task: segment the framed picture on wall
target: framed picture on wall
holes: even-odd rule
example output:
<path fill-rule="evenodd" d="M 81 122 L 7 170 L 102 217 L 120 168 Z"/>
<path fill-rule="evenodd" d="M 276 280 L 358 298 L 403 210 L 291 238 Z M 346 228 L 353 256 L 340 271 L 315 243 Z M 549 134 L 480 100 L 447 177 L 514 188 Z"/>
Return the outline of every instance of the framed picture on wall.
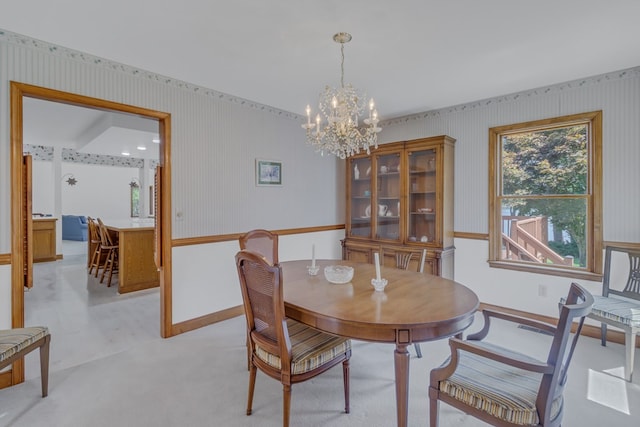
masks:
<path fill-rule="evenodd" d="M 256 186 L 282 186 L 282 162 L 272 160 L 256 159 Z"/>

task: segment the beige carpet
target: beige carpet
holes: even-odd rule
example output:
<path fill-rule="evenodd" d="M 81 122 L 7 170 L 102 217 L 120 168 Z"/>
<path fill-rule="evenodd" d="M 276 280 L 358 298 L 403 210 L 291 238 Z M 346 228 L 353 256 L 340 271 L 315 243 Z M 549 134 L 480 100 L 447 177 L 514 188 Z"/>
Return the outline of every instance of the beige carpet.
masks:
<path fill-rule="evenodd" d="M 245 416 L 247 381 L 243 328 L 245 319 L 237 318 L 166 340 L 158 339 L 148 341 L 121 352 L 52 373 L 50 381 L 50 396 L 44 399 L 39 397 L 39 378 L 31 379 L 24 384 L 0 391 L 0 426 L 281 426 L 281 387 L 279 383 L 259 373 L 257 381 L 253 416 Z M 395 426 L 395 403 L 392 345 L 355 342 L 351 367 L 351 414 L 343 414 L 341 370 L 338 366 L 317 379 L 293 386 L 291 422 L 293 426 Z M 581 339 L 570 374 L 566 397 L 564 427 L 636 426 L 640 424 L 640 388 L 637 377 L 631 385 L 611 373 L 621 373 L 623 346 L 613 344 L 603 349 L 596 339 Z M 412 347 L 409 419 L 409 426 L 428 426 L 428 409 L 427 388 L 429 371 L 444 360 L 448 351 L 446 341 L 421 344 L 425 358 L 417 359 Z M 549 342 L 549 336 L 498 324 L 493 342 L 517 345 L 535 355 Z M 441 411 L 441 426 L 481 426 L 486 425 L 442 404 Z M 479 329 L 481 322 L 478 318 L 471 330 Z M 37 358 L 37 352 L 29 356 Z"/>
<path fill-rule="evenodd" d="M 46 324 L 52 332 L 49 397 L 40 398 L 39 359 L 35 351 L 26 360 L 27 382 L 8 389 L 0 390 L 0 427 L 168 426 L 281 426 L 282 390 L 280 383 L 258 373 L 253 416 L 245 416 L 248 376 L 246 365 L 244 318 L 239 317 L 166 340 L 159 338 L 159 293 L 155 290 L 118 295 L 114 287 L 108 288 L 86 273 L 86 257 L 67 255 L 62 261 L 36 264 L 34 268 L 34 288 L 25 294 L 25 321 L 27 325 Z M 351 414 L 343 414 L 342 373 L 340 366 L 313 380 L 293 386 L 291 426 L 394 426 L 396 418 L 392 345 L 354 342 L 351 364 Z M 582 337 L 579 342 L 566 391 L 564 427 L 620 427 L 640 425 L 640 354 L 636 358 L 636 375 L 632 384 L 621 379 L 624 354 L 623 346 L 614 344 L 602 348 L 597 340 Z M 428 426 L 428 376 L 431 369 L 443 362 L 449 352 L 446 340 L 421 344 L 424 358 L 418 360 L 412 347 L 409 412 L 409 426 Z M 546 335 L 496 323 L 492 341 L 516 347 L 542 358 L 550 340 Z M 441 408 L 441 427 L 486 425 L 443 404 Z M 478 317 L 469 332 L 482 327 L 482 320 Z"/>

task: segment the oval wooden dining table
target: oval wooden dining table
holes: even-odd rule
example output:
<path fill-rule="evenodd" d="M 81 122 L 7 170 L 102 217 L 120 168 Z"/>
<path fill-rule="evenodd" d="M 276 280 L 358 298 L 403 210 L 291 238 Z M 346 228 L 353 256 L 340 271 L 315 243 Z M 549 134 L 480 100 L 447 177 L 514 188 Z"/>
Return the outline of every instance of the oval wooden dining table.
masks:
<path fill-rule="evenodd" d="M 374 265 L 340 260 L 320 260 L 315 263 L 321 268 L 317 276 L 309 276 L 307 267 L 311 260 L 281 262 L 283 274 L 283 285 L 286 315 L 305 324 L 330 333 L 359 340 L 395 344 L 394 359 L 396 391 L 397 425 L 403 427 L 407 426 L 410 357 L 407 347 L 413 343 L 434 340 L 461 334 L 473 321 L 473 316 L 479 305 L 479 300 L 475 293 L 463 285 L 451 280 L 436 276 L 392 268 L 382 267 L 382 277 L 389 281 L 383 292 L 375 292 L 370 281 L 376 276 Z M 354 276 L 349 284 L 332 284 L 325 279 L 322 269 L 329 265 L 349 265 L 354 267 Z"/>

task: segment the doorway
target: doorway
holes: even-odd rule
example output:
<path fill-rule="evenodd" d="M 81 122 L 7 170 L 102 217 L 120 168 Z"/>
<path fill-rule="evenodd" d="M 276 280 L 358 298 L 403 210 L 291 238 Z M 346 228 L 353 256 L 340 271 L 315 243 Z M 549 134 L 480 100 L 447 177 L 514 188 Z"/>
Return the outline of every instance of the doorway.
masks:
<path fill-rule="evenodd" d="M 171 209 L 170 114 L 162 112 L 114 102 L 11 81 L 10 93 L 11 103 L 11 192 L 12 237 L 11 250 L 12 276 L 12 328 L 24 327 L 24 266 L 31 262 L 23 253 L 24 243 L 27 238 L 24 225 L 26 220 L 23 207 L 27 198 L 22 171 L 23 133 L 23 99 L 27 97 L 105 111 L 117 112 L 158 121 L 160 143 L 157 191 L 158 197 L 155 215 L 155 259 L 160 277 L 160 335 L 164 338 L 172 336 L 171 301 Z M 13 364 L 11 372 L 11 383 L 16 384 L 24 381 L 24 364 L 22 360 Z"/>

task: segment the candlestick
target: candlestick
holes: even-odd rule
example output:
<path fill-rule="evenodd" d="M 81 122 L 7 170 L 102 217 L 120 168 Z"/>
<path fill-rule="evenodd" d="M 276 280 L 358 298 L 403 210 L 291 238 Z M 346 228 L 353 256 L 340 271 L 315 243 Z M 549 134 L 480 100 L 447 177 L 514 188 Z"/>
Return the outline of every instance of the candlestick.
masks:
<path fill-rule="evenodd" d="M 380 281 L 381 280 L 380 263 L 379 257 L 379 253 L 375 252 L 377 253 L 374 253 L 375 262 L 376 276 L 376 280 Z"/>
<path fill-rule="evenodd" d="M 312 263 L 311 267 L 314 268 L 316 267 L 315 256 L 315 244 L 312 244 Z"/>

